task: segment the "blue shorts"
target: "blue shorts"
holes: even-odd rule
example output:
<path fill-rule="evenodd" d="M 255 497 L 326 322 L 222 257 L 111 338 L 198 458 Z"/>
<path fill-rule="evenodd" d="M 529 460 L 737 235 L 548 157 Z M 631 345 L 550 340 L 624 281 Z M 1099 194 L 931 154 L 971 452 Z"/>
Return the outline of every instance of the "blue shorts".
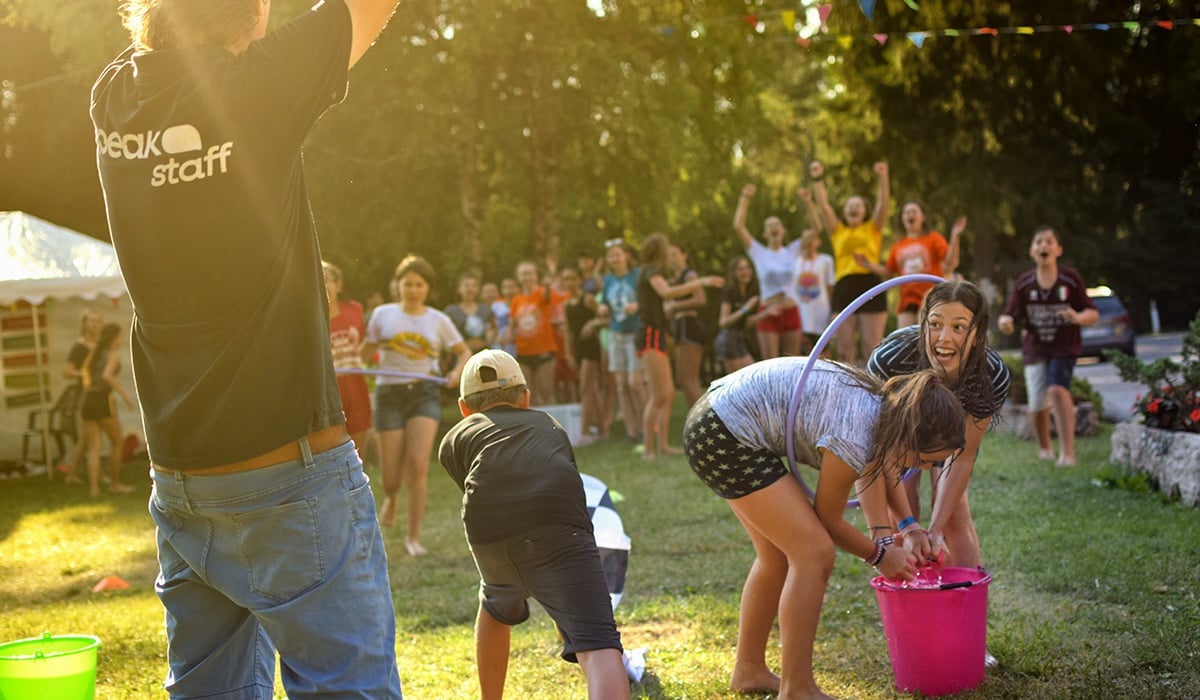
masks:
<path fill-rule="evenodd" d="M 415 417 L 427 417 L 440 422 L 441 414 L 440 389 L 438 383 L 423 380 L 401 384 L 381 384 L 376 387 L 375 429 L 380 432 L 404 429 L 408 420 Z"/>
<path fill-rule="evenodd" d="M 306 440 L 301 440 L 302 459 L 244 472 L 206 476 L 151 470 L 153 487 L 148 508 L 155 522 L 160 571 L 154 587 L 166 610 L 169 674 L 164 686 L 172 698 L 220 698 L 255 700 L 273 695 L 276 650 L 284 668 L 282 679 L 289 698 L 402 698 L 395 653 L 395 616 L 390 590 L 387 562 L 371 489 L 352 441 L 312 456 Z"/>

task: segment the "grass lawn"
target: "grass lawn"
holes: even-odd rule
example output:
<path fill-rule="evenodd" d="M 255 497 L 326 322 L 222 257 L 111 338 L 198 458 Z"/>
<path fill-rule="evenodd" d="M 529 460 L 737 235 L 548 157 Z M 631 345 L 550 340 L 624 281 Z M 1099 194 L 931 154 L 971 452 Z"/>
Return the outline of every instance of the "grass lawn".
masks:
<path fill-rule="evenodd" d="M 990 573 L 988 647 L 1000 661 L 970 698 L 1198 698 L 1200 685 L 1200 510 L 1164 502 L 1155 494 L 1107 488 L 1108 431 L 1077 443 L 1081 466 L 1065 470 L 1034 459 L 1035 447 L 1004 433 L 987 436 L 971 490 L 973 510 Z M 0 641 L 51 633 L 91 633 L 101 637 L 97 698 L 162 697 L 165 643 L 162 611 L 151 587 L 155 573 L 153 529 L 146 511 L 147 481 L 129 478 L 144 485 L 136 494 L 90 501 L 82 489 L 36 479 L 0 481 Z M 626 591 L 616 616 L 627 648 L 647 647 L 647 675 L 633 690 L 637 698 L 727 698 L 728 672 L 733 661 L 740 590 L 753 550 L 728 508 L 698 481 L 680 456 L 646 464 L 623 443 L 603 443 L 578 450 L 578 465 L 624 496 L 618 507 L 633 543 Z M 476 696 L 472 634 L 477 578 L 462 536 L 457 490 L 434 461 L 423 539 L 431 554 L 418 560 L 405 555 L 402 530 L 387 531 L 398 632 L 396 644 L 405 694 L 411 698 L 467 698 Z M 825 691 L 844 698 L 905 698 L 895 690 L 868 566 L 841 551 L 825 599 L 815 661 Z M 533 618 L 514 632 L 508 697 L 542 699 L 585 697 L 585 687 L 577 667 L 558 660 L 556 637 L 548 618 L 535 604 Z M 91 593 L 93 584 L 112 573 L 132 584 L 128 590 Z M 778 660 L 777 638 L 768 658 Z"/>

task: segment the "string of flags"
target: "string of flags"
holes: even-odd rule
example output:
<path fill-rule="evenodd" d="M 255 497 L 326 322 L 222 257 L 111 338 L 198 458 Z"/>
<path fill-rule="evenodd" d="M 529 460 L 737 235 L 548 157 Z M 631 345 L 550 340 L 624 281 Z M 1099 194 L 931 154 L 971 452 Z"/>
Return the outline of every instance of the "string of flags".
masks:
<path fill-rule="evenodd" d="M 1039 25 L 989 26 L 966 28 L 950 28 L 894 33 L 829 34 L 827 23 L 834 9 L 832 4 L 820 4 L 815 6 L 804 6 L 804 21 L 798 22 L 798 10 L 788 9 L 762 14 L 747 14 L 737 17 L 718 18 L 713 23 L 738 19 L 759 34 L 765 34 L 771 26 L 781 26 L 788 35 L 784 37 L 771 37 L 770 40 L 793 42 L 806 48 L 816 42 L 834 41 L 844 48 L 848 48 L 858 41 L 873 41 L 882 46 L 892 39 L 906 39 L 918 48 L 922 48 L 928 38 L 1015 35 L 1029 35 L 1047 33 L 1071 33 L 1089 31 L 1122 31 L 1135 32 L 1159 30 L 1170 31 L 1189 26 L 1200 26 L 1200 18 L 1094 23 Z M 876 0 L 858 0 L 858 6 L 868 20 L 873 22 Z M 668 25 L 661 30 L 665 36 L 675 36 L 676 28 Z M 919 11 L 917 0 L 903 0 L 912 11 Z M 780 25 L 773 24 L 776 17 Z"/>

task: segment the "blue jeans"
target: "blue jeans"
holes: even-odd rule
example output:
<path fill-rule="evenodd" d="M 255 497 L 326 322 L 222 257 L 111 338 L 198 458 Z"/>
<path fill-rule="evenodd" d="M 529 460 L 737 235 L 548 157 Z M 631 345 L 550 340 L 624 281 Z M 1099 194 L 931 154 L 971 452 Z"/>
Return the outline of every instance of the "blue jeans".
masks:
<path fill-rule="evenodd" d="M 273 693 L 276 650 L 281 660 L 283 684 L 290 698 L 402 698 L 395 653 L 395 622 L 384 547 L 369 484 L 352 441 L 313 456 L 306 440 L 301 440 L 302 459 L 245 472 L 207 476 L 150 471 L 154 484 L 148 508 L 156 524 L 159 566 L 156 590 L 166 610 L 169 673 L 165 686 L 172 698 L 270 699 Z"/>

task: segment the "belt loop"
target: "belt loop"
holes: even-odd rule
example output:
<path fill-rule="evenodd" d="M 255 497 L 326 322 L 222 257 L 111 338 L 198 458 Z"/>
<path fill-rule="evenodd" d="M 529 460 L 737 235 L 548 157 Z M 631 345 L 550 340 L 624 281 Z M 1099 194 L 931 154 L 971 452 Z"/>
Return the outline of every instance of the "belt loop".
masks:
<path fill-rule="evenodd" d="M 297 441 L 300 448 L 303 462 L 306 469 L 311 469 L 315 467 L 315 463 L 307 435 L 302 437 Z"/>

